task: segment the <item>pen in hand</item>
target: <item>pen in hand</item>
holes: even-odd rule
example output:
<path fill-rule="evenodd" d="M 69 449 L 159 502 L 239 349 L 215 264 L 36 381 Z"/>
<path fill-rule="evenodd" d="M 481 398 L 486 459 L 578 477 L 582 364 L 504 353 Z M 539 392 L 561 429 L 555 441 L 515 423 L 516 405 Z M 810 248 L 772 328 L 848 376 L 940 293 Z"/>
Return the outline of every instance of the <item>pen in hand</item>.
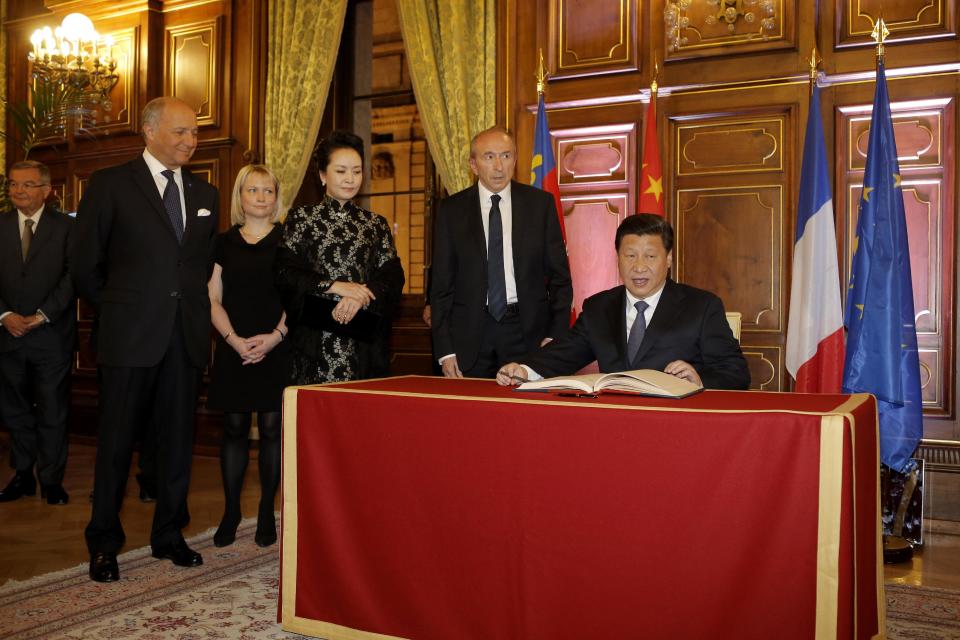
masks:
<path fill-rule="evenodd" d="M 502 370 L 501 370 L 496 373 L 499 378 L 501 376 L 507 379 L 509 379 L 512 384 L 520 384 L 528 382 L 526 378 L 510 374 Z"/>

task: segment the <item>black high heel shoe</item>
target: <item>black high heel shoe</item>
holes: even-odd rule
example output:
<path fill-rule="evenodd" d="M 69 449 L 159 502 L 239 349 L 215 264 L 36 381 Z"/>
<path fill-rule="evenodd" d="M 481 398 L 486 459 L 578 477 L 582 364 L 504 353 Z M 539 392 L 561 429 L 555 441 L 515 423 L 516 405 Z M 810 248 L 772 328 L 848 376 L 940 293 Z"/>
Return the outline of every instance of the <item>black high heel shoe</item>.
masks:
<path fill-rule="evenodd" d="M 257 527 L 254 539 L 255 543 L 261 548 L 270 546 L 276 543 L 277 539 L 275 517 L 273 511 L 267 513 L 262 513 L 258 515 Z"/>
<path fill-rule="evenodd" d="M 235 542 L 237 529 L 241 519 L 239 516 L 234 520 L 229 520 L 225 514 L 218 528 L 213 537 L 214 546 L 220 548 L 228 546 Z"/>

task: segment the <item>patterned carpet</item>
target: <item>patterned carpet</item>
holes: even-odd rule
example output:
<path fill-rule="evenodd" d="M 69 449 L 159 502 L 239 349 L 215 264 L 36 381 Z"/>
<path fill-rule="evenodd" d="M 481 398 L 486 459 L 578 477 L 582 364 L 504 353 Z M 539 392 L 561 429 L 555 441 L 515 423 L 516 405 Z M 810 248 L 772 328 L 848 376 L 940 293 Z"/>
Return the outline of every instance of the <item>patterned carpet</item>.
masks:
<path fill-rule="evenodd" d="M 86 565 L 37 577 L 27 581 L 7 583 L 0 590 L 0 639 L 62 638 L 73 639 L 197 640 L 205 638 L 248 640 L 261 639 L 302 638 L 296 634 L 283 632 L 276 621 L 278 589 L 278 544 L 263 550 L 254 544 L 255 519 L 247 519 L 240 525 L 236 544 L 219 550 L 212 545 L 212 530 L 189 539 L 189 545 L 204 555 L 203 567 L 186 569 L 152 558 L 148 548 L 134 550 L 120 556 L 121 582 L 101 585 L 88 580 Z"/>
<path fill-rule="evenodd" d="M 146 547 L 120 556 L 121 582 L 99 585 L 88 580 L 86 565 L 0 586 L 0 639 L 64 638 L 74 640 L 86 639 L 179 640 L 222 639 L 226 640 L 295 639 L 303 636 L 282 631 L 276 622 L 278 587 L 278 545 L 262 550 L 253 543 L 254 518 L 241 523 L 236 544 L 220 550 L 212 546 L 212 530 L 191 539 L 188 543 L 203 554 L 205 565 L 195 569 L 176 568 L 169 562 L 152 559 Z M 950 590 L 887 584 L 888 640 L 960 640 L 960 593 Z"/>

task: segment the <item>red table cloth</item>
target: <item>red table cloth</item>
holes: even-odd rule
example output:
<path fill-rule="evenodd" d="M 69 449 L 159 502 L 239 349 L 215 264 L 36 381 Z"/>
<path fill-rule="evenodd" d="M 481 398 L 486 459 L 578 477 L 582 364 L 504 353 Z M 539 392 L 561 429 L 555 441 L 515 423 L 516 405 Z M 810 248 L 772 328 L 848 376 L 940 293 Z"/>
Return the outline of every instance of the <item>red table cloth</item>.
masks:
<path fill-rule="evenodd" d="M 285 393 L 282 558 L 280 618 L 285 630 L 336 640 L 400 638 L 427 640 L 704 638 L 811 639 L 880 637 L 883 619 L 876 404 L 872 396 L 709 391 L 681 400 L 605 394 L 595 399 L 511 391 L 490 381 L 407 377 L 287 389 Z"/>

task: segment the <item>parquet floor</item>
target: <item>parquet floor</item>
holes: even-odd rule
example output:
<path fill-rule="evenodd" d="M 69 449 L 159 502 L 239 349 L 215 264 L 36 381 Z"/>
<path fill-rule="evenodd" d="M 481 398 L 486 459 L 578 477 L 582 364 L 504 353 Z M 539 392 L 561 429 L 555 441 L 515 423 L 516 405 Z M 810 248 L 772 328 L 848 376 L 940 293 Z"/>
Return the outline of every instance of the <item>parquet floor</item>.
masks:
<path fill-rule="evenodd" d="M 72 498 L 67 506 L 49 506 L 37 496 L 24 498 L 11 503 L 0 504 L 0 584 L 10 579 L 23 579 L 87 562 L 88 557 L 82 534 L 90 515 L 88 496 L 92 487 L 95 448 L 72 443 L 64 486 Z M 888 582 L 956 589 L 960 589 L 960 523 L 936 522 L 932 531 L 926 531 L 924 548 L 909 563 L 885 566 L 885 577 Z M 195 455 L 189 499 L 191 523 L 184 533 L 187 538 L 219 524 L 223 502 L 218 458 Z M 121 516 L 127 536 L 125 551 L 148 545 L 153 505 L 141 503 L 137 497 L 138 488 L 132 472 L 127 487 L 127 496 Z M 255 516 L 259 493 L 256 459 L 252 459 L 248 468 L 242 499 L 244 516 Z M 6 484 L 10 477 L 8 433 L 0 435 L 0 483 Z"/>
<path fill-rule="evenodd" d="M 71 499 L 66 506 L 49 506 L 38 495 L 0 504 L 0 585 L 10 579 L 20 580 L 83 563 L 89 560 L 82 532 L 90 518 L 89 494 L 92 489 L 95 454 L 95 447 L 71 443 L 64 486 Z M 188 504 L 192 522 L 183 532 L 187 538 L 219 524 L 223 506 L 223 500 L 218 458 L 195 455 Z M 121 519 L 126 535 L 125 551 L 148 545 L 154 504 L 139 502 L 138 485 L 135 479 L 136 466 L 135 458 L 128 484 Z M 257 463 L 255 458 L 250 460 L 242 493 L 242 509 L 244 517 L 256 516 L 259 498 L 259 481 L 257 477 Z M 9 466 L 9 434 L 0 432 L 0 488 L 14 475 Z"/>

